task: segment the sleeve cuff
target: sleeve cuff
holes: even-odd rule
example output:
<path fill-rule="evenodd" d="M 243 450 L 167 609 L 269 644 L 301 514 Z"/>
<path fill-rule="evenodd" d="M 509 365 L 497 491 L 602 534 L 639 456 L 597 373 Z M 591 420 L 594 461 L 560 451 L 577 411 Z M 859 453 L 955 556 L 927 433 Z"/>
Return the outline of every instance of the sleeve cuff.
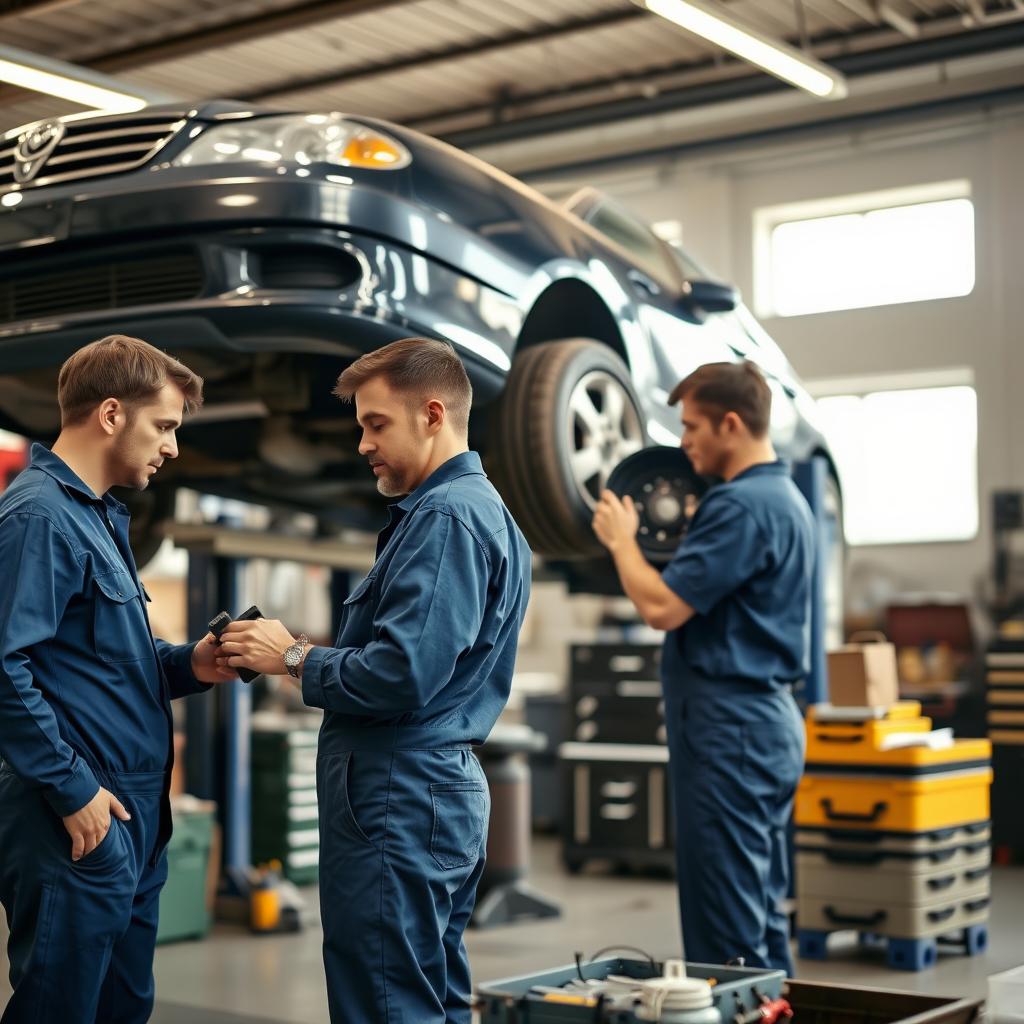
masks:
<path fill-rule="evenodd" d="M 204 683 L 196 679 L 192 672 L 191 663 L 192 655 L 196 642 L 168 647 L 162 659 L 163 668 L 168 680 L 170 695 L 172 699 L 205 692 L 212 688 L 212 684 Z"/>
<path fill-rule="evenodd" d="M 56 814 L 62 818 L 75 813 L 91 801 L 97 794 L 100 787 L 92 772 L 83 760 L 78 759 L 69 779 L 59 787 L 52 788 L 44 794 L 48 802 Z"/>
<path fill-rule="evenodd" d="M 328 648 L 314 646 L 307 652 L 303 665 L 301 681 L 301 691 L 304 703 L 311 708 L 325 709 L 325 701 L 322 680 L 324 661 L 328 653 Z"/>

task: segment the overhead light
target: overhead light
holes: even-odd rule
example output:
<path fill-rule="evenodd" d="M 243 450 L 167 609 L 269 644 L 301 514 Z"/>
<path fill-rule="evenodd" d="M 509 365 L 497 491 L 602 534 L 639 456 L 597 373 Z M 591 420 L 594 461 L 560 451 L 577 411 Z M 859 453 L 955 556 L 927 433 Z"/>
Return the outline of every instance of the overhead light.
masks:
<path fill-rule="evenodd" d="M 0 80 L 25 89 L 58 97 L 90 109 L 100 109 L 119 113 L 140 110 L 150 101 L 140 93 L 129 93 L 100 83 L 117 81 L 64 62 L 56 61 L 10 47 L 0 45 Z"/>
<path fill-rule="evenodd" d="M 776 76 L 821 98 L 838 99 L 846 95 L 845 79 L 842 74 L 784 42 L 762 33 L 741 23 L 732 15 L 702 0 L 633 0 L 636 4 L 697 35 Z"/>

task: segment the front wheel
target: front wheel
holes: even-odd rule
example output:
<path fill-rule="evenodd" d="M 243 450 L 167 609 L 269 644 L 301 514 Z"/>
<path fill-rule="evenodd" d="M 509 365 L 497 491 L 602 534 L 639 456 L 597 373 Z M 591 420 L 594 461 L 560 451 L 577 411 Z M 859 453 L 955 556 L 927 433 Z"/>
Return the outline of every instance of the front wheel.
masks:
<path fill-rule="evenodd" d="M 593 509 L 613 470 L 623 459 L 644 447 L 648 438 L 640 405 L 633 388 L 628 367 L 606 344 L 589 339 L 570 339 L 544 343 L 525 349 L 516 356 L 504 391 L 494 410 L 488 450 L 488 470 L 535 553 L 556 558 L 582 557 L 601 551 L 590 527 Z"/>

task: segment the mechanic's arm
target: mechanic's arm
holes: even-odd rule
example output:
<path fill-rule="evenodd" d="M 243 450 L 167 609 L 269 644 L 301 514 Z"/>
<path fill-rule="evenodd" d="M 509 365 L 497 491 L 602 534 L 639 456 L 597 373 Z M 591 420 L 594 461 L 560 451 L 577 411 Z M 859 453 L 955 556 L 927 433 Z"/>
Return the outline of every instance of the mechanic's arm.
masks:
<path fill-rule="evenodd" d="M 623 502 L 613 492 L 605 490 L 597 507 L 593 521 L 593 527 L 598 538 L 611 554 L 624 590 L 646 623 L 653 628 L 666 631 L 682 627 L 697 611 L 665 584 L 661 576 L 646 560 L 636 540 L 636 534 L 639 524 L 638 515 L 631 499 L 627 496 Z"/>
<path fill-rule="evenodd" d="M 464 524 L 443 510 L 427 509 L 413 513 L 384 579 L 372 626 L 373 639 L 363 647 L 330 648 L 313 647 L 307 651 L 301 669 L 302 697 L 308 706 L 349 714 L 392 715 L 421 709 L 451 680 L 458 659 L 471 649 L 479 634 L 490 570 L 482 545 Z M 231 623 L 222 635 L 222 648 L 231 666 L 280 673 L 284 671 L 281 655 L 293 638 L 277 620 Z"/>
<path fill-rule="evenodd" d="M 237 678 L 236 672 L 218 667 L 217 661 L 218 649 L 212 634 L 207 634 L 201 641 L 175 645 L 154 636 L 156 649 L 169 684 L 171 700 L 204 692 L 210 689 L 212 684 L 231 681 Z"/>
<path fill-rule="evenodd" d="M 26 784 L 39 788 L 57 815 L 64 818 L 82 809 L 98 795 L 100 787 L 90 768 L 61 737 L 55 715 L 33 678 L 31 650 L 54 637 L 70 598 L 81 588 L 83 571 L 66 536 L 43 515 L 28 512 L 12 514 L 0 522 L 0 565 L 4 566 L 5 583 L 0 589 L 0 756 Z"/>

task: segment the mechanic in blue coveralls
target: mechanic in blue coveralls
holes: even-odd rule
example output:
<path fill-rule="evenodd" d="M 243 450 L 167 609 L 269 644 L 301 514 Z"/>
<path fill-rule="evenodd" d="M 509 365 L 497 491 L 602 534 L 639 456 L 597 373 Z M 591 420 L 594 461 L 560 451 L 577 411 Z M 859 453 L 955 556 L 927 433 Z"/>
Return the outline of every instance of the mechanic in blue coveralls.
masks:
<path fill-rule="evenodd" d="M 611 553 L 625 591 L 649 626 L 665 630 L 662 676 L 677 830 L 678 884 L 685 950 L 689 960 L 719 964 L 742 955 L 748 965 L 792 970 L 787 917 L 782 906 L 788 888 L 787 827 L 804 760 L 804 730 L 791 690 L 808 672 L 811 581 L 815 551 L 812 515 L 768 438 L 771 392 L 757 367 L 747 362 L 704 365 L 681 382 L 669 396 L 670 405 L 682 401 L 683 448 L 697 472 L 723 480 L 706 494 L 671 563 L 660 574 L 645 561 L 635 538 L 639 520 L 632 502 L 605 491 L 594 516 L 594 532 Z"/>
<path fill-rule="evenodd" d="M 368 460 L 383 495 L 402 499 L 389 507 L 389 522 L 378 538 L 376 564 L 347 599 L 336 648 L 311 647 L 276 621 L 234 622 L 221 637 L 229 665 L 299 676 L 305 704 L 327 711 L 319 740 L 320 890 L 330 1020 L 345 1024 L 470 1024 L 471 981 L 463 937 L 483 867 L 489 808 L 488 786 L 471 746 L 484 742 L 507 699 L 530 585 L 529 546 L 466 443 L 472 391 L 464 367 L 449 344 L 408 338 L 357 359 L 339 378 L 336 395 L 354 402 L 362 437 L 358 452 Z"/>
<path fill-rule="evenodd" d="M 160 890 L 167 876 L 166 846 L 170 835 L 169 782 L 173 754 L 170 700 L 235 676 L 217 666 L 212 642 L 174 646 L 152 637 L 143 590 L 128 542 L 128 510 L 107 492 L 114 484 L 143 491 L 164 461 L 177 457 L 176 433 L 185 411 L 201 403 L 202 380 L 178 362 L 140 340 L 113 335 L 78 350 L 63 364 L 57 386 L 62 428 L 52 450 L 33 444 L 30 463 L 0 499 L 0 896 L 11 929 L 8 948 L 13 993 L 2 1016 L 3 1024 L 142 1024 L 150 1018 L 154 996 L 152 969 Z"/>

